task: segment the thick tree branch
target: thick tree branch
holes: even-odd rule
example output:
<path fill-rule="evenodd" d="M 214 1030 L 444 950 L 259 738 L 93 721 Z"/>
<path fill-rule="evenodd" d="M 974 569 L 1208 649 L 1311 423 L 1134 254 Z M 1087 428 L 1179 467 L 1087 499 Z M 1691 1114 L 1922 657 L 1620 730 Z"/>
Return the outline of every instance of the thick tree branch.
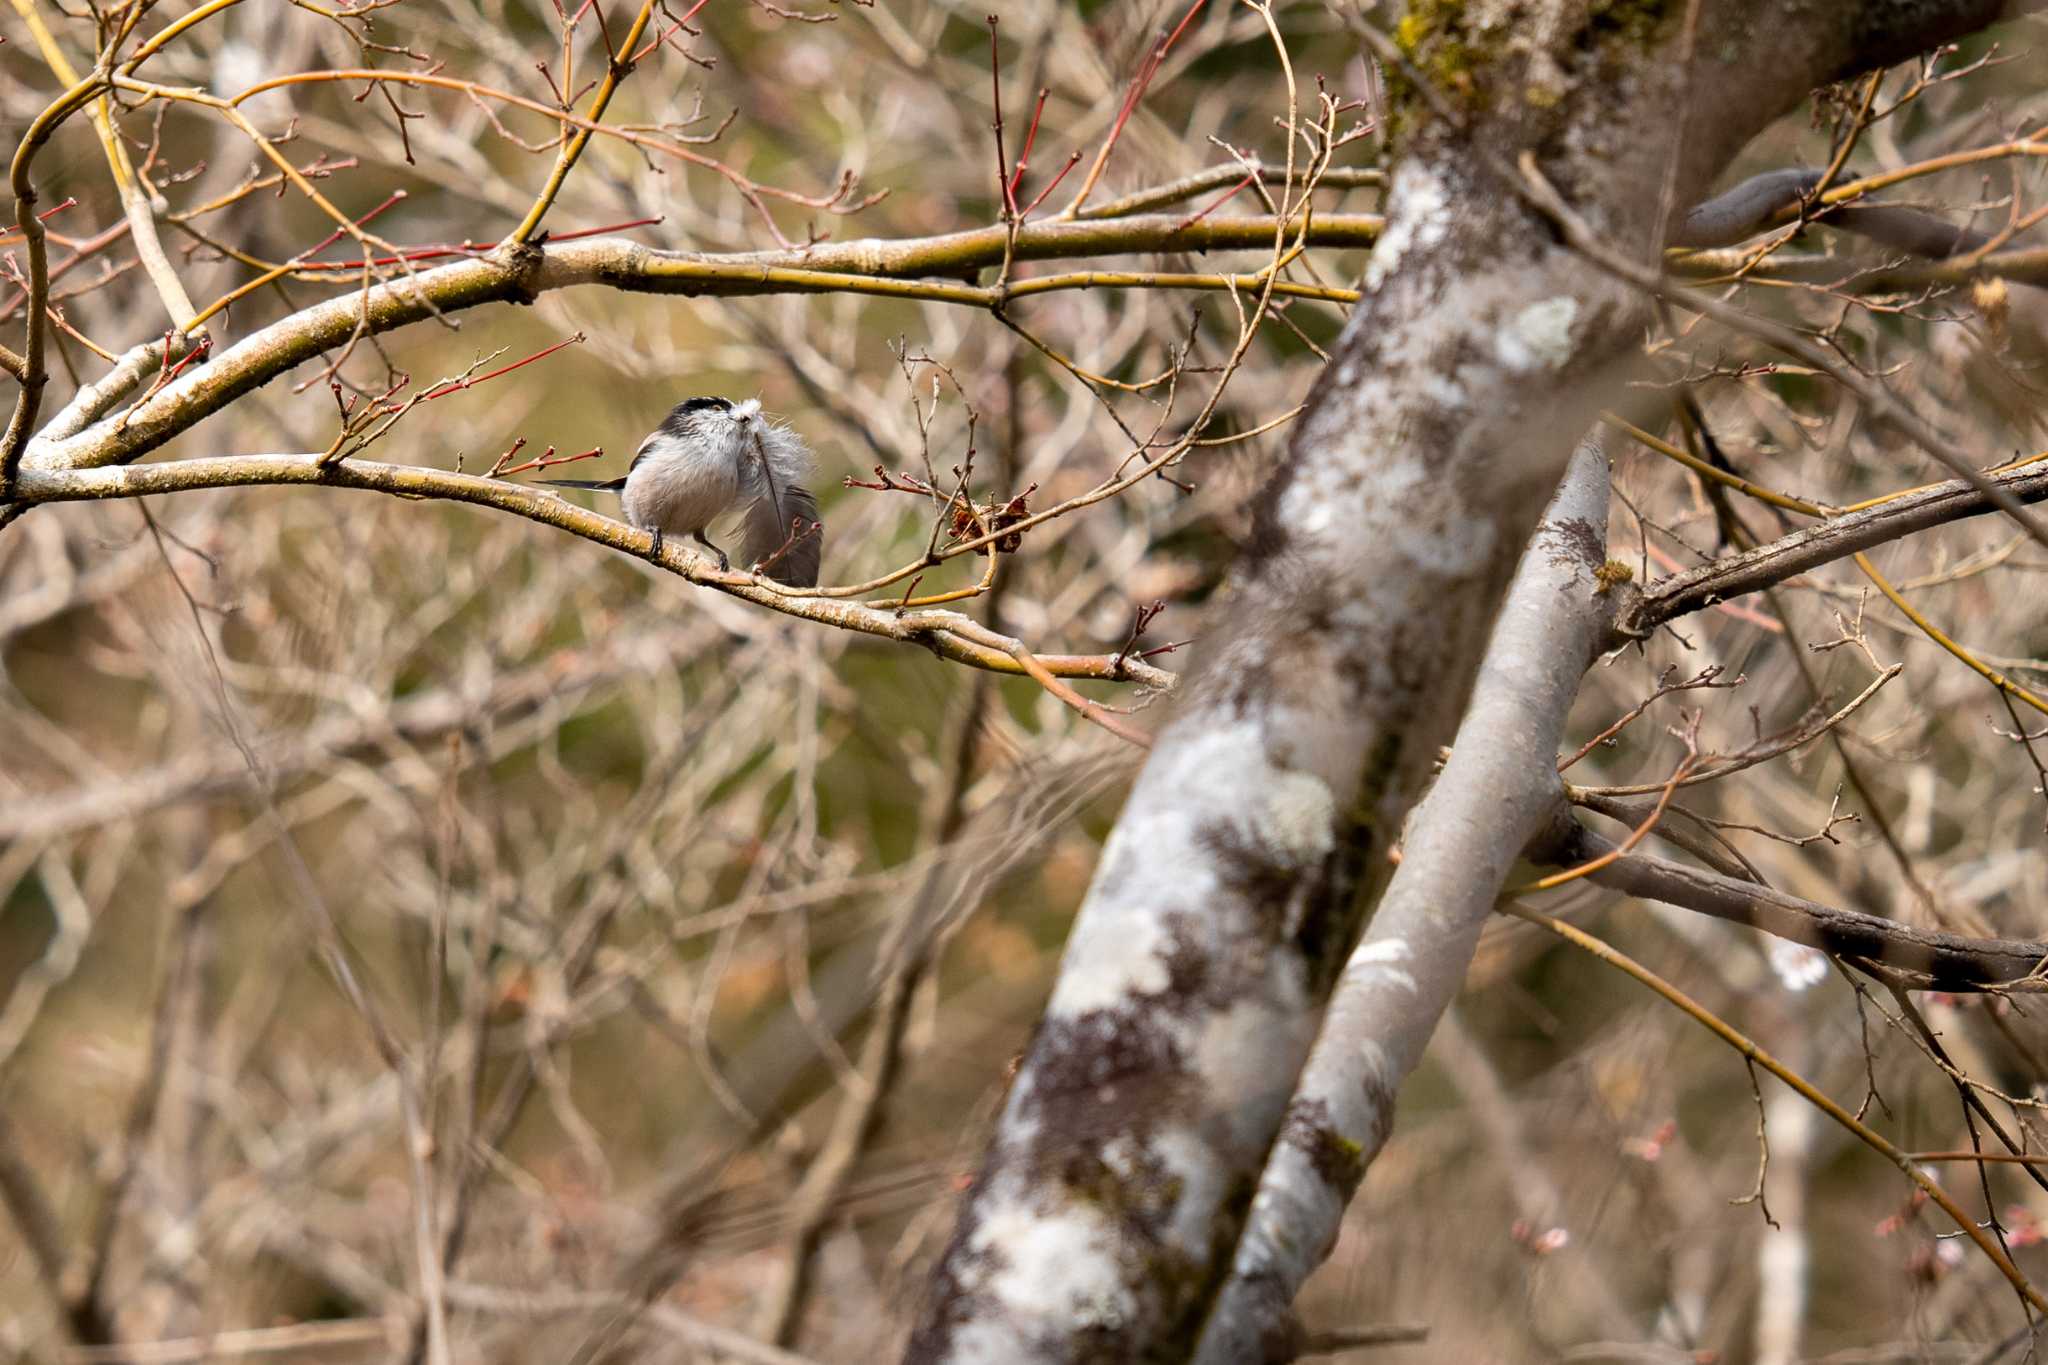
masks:
<path fill-rule="evenodd" d="M 1671 285 L 1658 268 L 1633 260 L 1602 239 L 1542 176 L 1531 153 L 1523 153 L 1522 165 L 1530 195 L 1555 219 L 1573 247 L 1614 275 L 1676 306 L 1723 323 L 1739 333 L 1748 334 L 1824 373 L 1863 402 L 1874 418 L 1892 426 L 2006 512 L 2039 543 L 2048 548 L 2048 525 L 1977 470 L 1967 453 L 1930 422 L 1902 402 L 1885 386 L 1842 361 L 1798 330 L 1750 314 L 1704 294 Z"/>
<path fill-rule="evenodd" d="M 1556 754 L 1573 698 L 1602 638 L 1612 606 L 1595 577 L 1605 559 L 1609 486 L 1606 454 L 1591 441 L 1580 447 L 1511 585 L 1450 759 L 1411 821 L 1401 860 L 1366 934 L 1345 966 L 1260 1182 L 1230 1273 L 1202 1337 L 1198 1362 L 1291 1359 L 1300 1342 L 1288 1305 L 1334 1244 L 1343 1212 L 1391 1129 L 1395 1097 L 1466 975 L 1473 949 L 1510 866 L 1556 806 Z"/>
<path fill-rule="evenodd" d="M 354 489 L 410 498 L 436 498 L 491 507 L 645 558 L 649 547 L 648 534 L 570 503 L 552 491 L 471 475 L 352 459 L 328 464 L 318 453 L 233 456 L 93 469 L 22 470 L 18 488 L 21 504 L 137 497 L 229 487 L 291 485 Z M 659 566 L 691 582 L 802 619 L 930 649 L 940 657 L 1004 674 L 1029 675 L 1011 650 L 1023 645 L 995 635 L 960 613 L 928 609 L 903 612 L 844 599 L 805 597 L 771 590 L 751 573 L 717 571 L 695 552 L 668 541 L 658 561 Z M 1131 681 L 1153 688 L 1172 688 L 1175 675 L 1139 660 L 1112 656 L 1035 655 L 1035 661 L 1056 677 Z"/>
<path fill-rule="evenodd" d="M 38 469 L 85 468 L 132 461 L 256 388 L 360 334 L 379 334 L 488 303 L 527 302 L 548 291 L 590 284 L 643 293 L 725 297 L 840 292 L 995 307 L 1050 287 L 1046 280 L 1024 280 L 998 289 L 905 277 L 967 275 L 1003 261 L 1003 230 L 992 228 L 903 241 L 859 241 L 795 251 L 708 256 L 663 252 L 619 238 L 595 238 L 538 249 L 526 247 L 443 266 L 315 304 L 254 333 L 121 415 L 77 434 L 46 433 L 29 443 L 24 467 Z M 1167 214 L 1114 220 L 1026 225 L 1017 232 L 1016 259 L 1042 259 L 1152 251 L 1271 250 L 1280 221 L 1267 216 L 1189 222 Z M 1308 245 L 1367 246 L 1377 237 L 1381 220 L 1373 215 L 1317 217 L 1307 228 Z M 1173 287 L 1245 288 L 1249 276 L 1174 276 Z M 1063 287 L 1090 288 L 1119 281 L 1082 274 Z"/>
<path fill-rule="evenodd" d="M 1824 284 L 1841 291 L 1861 295 L 1922 290 L 1940 286 L 1962 286 L 1985 277 L 2048 288 L 2048 247 L 1998 251 L 1979 258 L 1898 262 L 1862 261 L 1840 257 L 1777 253 L 1758 263 L 1751 252 L 1737 249 L 1694 253 L 1672 261 L 1672 273 L 1690 278 L 1713 279 L 1741 271 L 1745 278 L 1761 281 Z"/>
<path fill-rule="evenodd" d="M 1924 488 L 1808 526 L 1743 553 L 1728 556 L 1648 585 L 1617 618 L 1615 643 L 1644 636 L 1669 620 L 1776 585 L 1804 572 L 1925 529 L 1997 510 L 1989 496 L 1962 480 L 1953 480 Z M 2048 498 L 2048 460 L 1984 477 L 2017 502 L 2032 504 Z"/>
<path fill-rule="evenodd" d="M 1360 300 L 1294 432 L 1288 458 L 1258 504 L 1254 543 L 1236 574 L 1235 612 L 1195 688 L 1157 739 L 1075 921 L 1055 988 L 909 1345 L 908 1361 L 1184 1359 L 1226 1278 L 1252 1185 L 1280 1129 L 1325 997 L 1356 933 L 1359 906 L 1469 688 L 1500 591 L 1595 402 L 1605 398 L 1646 309 L 1640 291 L 1558 243 L 1554 227 L 1509 193 L 1493 169 L 1534 154 L 1600 241 L 1652 258 L 1658 183 L 1688 204 L 1757 128 L 1819 83 L 1988 21 L 1998 6 L 1909 7 L 1841 1 L 1799 9 L 1707 0 L 1699 29 L 1716 34 L 1712 79 L 1684 81 L 1676 14 L 1625 34 L 1589 26 L 1584 7 L 1556 0 L 1495 31 L 1458 6 L 1418 7 L 1402 30 L 1415 78 L 1440 59 L 1458 61 L 1457 108 L 1409 133 Z M 1376 1037 L 1354 1081 L 1376 1113 L 1390 1044 Z M 1621 129 L 1685 129 L 1686 140 L 1617 134 Z M 1384 989 L 1411 991 L 1389 971 Z"/>
<path fill-rule="evenodd" d="M 2048 943 L 1976 938 L 1917 927 L 1857 911 L 1826 906 L 1752 882 L 1633 851 L 1588 875 L 1598 885 L 1735 922 L 1842 957 L 1866 960 L 1875 967 L 1904 977 L 1911 986 L 1967 992 L 1991 987 L 2028 992 L 2048 990 L 2048 981 L 2034 976 L 2048 959 Z M 1557 866 L 1579 865 L 1614 851 L 1611 841 L 1566 820 L 1531 845 L 1530 858 Z"/>

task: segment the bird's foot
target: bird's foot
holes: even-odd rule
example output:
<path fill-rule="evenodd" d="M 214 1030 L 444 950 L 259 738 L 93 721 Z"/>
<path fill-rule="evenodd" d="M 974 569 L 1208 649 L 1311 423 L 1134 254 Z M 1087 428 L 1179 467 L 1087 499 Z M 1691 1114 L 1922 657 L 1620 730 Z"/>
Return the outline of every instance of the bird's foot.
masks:
<path fill-rule="evenodd" d="M 660 562 L 663 556 L 664 542 L 663 532 L 658 526 L 651 529 L 651 540 L 647 556 L 654 562 Z"/>

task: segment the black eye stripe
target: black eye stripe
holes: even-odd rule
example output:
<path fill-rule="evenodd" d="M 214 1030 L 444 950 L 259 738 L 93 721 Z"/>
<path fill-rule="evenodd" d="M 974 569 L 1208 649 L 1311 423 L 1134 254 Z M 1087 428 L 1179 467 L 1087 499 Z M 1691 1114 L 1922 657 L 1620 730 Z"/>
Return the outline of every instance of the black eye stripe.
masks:
<path fill-rule="evenodd" d="M 729 410 L 732 405 L 729 400 L 721 397 L 696 397 L 684 401 L 674 410 L 676 414 L 680 414 L 710 409 Z"/>

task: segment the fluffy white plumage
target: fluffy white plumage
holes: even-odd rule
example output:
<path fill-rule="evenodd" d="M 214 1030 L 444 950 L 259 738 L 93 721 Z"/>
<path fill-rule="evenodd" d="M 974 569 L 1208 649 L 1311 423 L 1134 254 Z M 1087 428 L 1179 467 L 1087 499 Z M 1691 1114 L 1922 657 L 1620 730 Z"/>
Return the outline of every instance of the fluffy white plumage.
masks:
<path fill-rule="evenodd" d="M 764 415 L 757 399 L 736 403 L 720 398 L 693 398 L 677 405 L 640 446 L 625 477 L 609 481 L 555 481 L 558 485 L 619 491 L 628 523 L 663 535 L 688 535 L 714 552 L 724 566 L 727 557 L 707 536 L 708 530 L 731 513 L 740 513 L 740 559 L 780 582 L 801 588 L 816 585 L 822 552 L 822 529 L 812 530 L 819 520 L 816 500 L 804 484 L 814 465 L 810 450 L 791 428 Z"/>

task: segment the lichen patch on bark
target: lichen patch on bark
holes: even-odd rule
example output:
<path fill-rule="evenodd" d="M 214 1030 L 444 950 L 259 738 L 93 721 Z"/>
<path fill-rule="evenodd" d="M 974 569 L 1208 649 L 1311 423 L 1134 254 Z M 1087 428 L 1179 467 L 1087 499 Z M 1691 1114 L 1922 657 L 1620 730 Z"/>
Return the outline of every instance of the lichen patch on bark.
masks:
<path fill-rule="evenodd" d="M 1372 294 L 1395 271 L 1411 248 L 1432 249 L 1450 232 L 1453 219 L 1451 197 L 1444 184 L 1420 161 L 1403 161 L 1395 170 L 1391 184 L 1390 201 L 1400 200 L 1403 212 L 1389 220 L 1369 259 L 1365 277 L 1365 291 Z"/>
<path fill-rule="evenodd" d="M 1575 353 L 1572 325 L 1579 311 L 1578 301 L 1566 294 L 1529 304 L 1520 310 L 1497 334 L 1495 351 L 1502 364 L 1518 372 L 1561 369 Z"/>
<path fill-rule="evenodd" d="M 1120 1323 L 1129 1316 L 1132 1296 L 1117 1289 L 1115 1275 L 1104 1272 L 1114 1263 L 1114 1229 L 1088 1209 L 1070 1206 L 1054 1218 L 1032 1216 L 1000 1207 L 992 1209 L 970 1245 L 995 1253 L 1001 1262 L 995 1273 L 1013 1282 L 1012 1300 L 1030 1309 L 1076 1313 L 1081 1319 Z"/>

